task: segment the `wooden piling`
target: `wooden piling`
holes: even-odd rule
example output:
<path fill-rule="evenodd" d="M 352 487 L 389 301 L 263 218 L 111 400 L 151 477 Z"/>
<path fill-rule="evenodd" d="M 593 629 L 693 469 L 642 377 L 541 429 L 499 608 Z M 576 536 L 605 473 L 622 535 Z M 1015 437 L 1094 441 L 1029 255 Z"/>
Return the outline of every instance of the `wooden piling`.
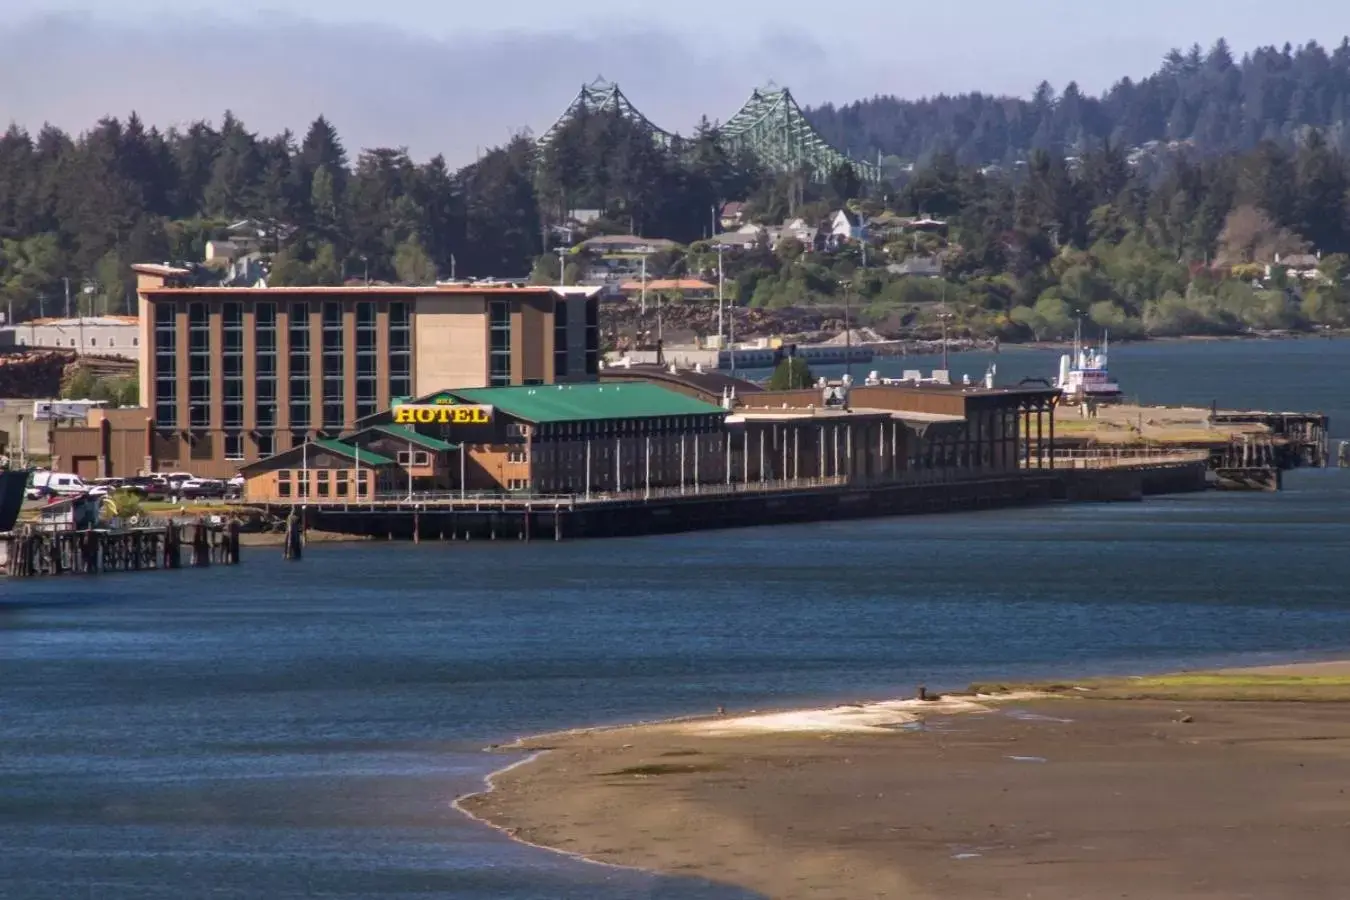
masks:
<path fill-rule="evenodd" d="M 300 519 L 293 507 L 286 520 L 283 548 L 283 559 L 298 561 L 302 558 L 302 536 Z"/>

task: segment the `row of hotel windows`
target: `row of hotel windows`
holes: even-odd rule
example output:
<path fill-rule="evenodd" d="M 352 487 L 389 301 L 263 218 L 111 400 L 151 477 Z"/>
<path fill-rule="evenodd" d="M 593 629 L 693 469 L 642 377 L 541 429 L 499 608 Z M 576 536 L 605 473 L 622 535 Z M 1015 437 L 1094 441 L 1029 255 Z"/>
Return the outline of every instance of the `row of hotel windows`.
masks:
<path fill-rule="evenodd" d="M 345 366 L 349 350 L 353 349 L 356 363 L 355 392 L 356 418 L 363 418 L 378 412 L 377 320 L 375 302 L 358 302 L 355 309 L 355 348 L 346 347 L 342 304 L 330 300 L 320 304 L 322 344 L 320 348 L 322 421 L 312 422 L 310 317 L 312 304 L 304 300 L 289 304 L 288 352 L 290 425 L 299 428 L 340 428 L 345 422 Z M 165 303 L 156 304 L 154 321 L 155 421 L 159 427 L 210 427 L 212 354 L 208 306 L 203 302 L 188 303 L 188 422 L 179 422 L 176 307 Z M 278 388 L 277 303 L 269 301 L 255 304 L 255 427 L 265 431 L 277 425 Z M 222 425 L 226 430 L 244 427 L 244 331 L 243 304 L 228 300 L 222 306 L 222 398 Z M 389 305 L 389 396 L 409 396 L 412 392 L 412 364 L 411 309 L 408 303 L 396 302 Z M 509 314 L 507 320 L 506 384 L 509 380 Z"/>

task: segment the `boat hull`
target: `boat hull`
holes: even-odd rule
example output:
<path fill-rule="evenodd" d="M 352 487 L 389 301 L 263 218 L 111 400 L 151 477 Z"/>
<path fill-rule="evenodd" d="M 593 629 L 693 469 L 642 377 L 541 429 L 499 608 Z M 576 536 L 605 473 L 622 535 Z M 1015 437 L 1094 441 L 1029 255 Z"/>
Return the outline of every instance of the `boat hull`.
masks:
<path fill-rule="evenodd" d="M 21 511 L 31 471 L 25 469 L 0 471 L 0 533 L 11 531 Z"/>

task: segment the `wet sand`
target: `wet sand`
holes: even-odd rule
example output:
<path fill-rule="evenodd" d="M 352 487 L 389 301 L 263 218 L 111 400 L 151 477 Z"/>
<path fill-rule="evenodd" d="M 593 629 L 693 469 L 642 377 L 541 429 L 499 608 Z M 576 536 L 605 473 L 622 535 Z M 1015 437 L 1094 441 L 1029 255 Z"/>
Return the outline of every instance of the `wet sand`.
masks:
<path fill-rule="evenodd" d="M 1342 898 L 1350 876 L 1350 663 L 1171 679 L 1119 680 L 1053 687 L 1054 696 L 884 704 L 773 718 L 733 716 L 534 738 L 514 748 L 548 752 L 496 775 L 492 791 L 461 800 L 462 808 L 524 841 L 607 862 L 736 884 L 775 898 L 1131 898 Z"/>

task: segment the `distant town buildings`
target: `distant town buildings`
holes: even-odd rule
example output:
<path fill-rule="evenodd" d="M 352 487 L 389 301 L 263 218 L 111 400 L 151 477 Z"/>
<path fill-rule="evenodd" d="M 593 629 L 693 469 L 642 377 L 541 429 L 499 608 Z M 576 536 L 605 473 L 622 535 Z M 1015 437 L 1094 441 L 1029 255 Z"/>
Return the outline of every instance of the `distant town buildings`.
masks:
<path fill-rule="evenodd" d="M 131 359 L 140 359 L 139 327 L 137 317 L 109 315 L 78 318 L 40 318 L 0 328 L 0 349 L 27 348 L 60 349 L 72 351 L 80 354 L 121 356 Z"/>

